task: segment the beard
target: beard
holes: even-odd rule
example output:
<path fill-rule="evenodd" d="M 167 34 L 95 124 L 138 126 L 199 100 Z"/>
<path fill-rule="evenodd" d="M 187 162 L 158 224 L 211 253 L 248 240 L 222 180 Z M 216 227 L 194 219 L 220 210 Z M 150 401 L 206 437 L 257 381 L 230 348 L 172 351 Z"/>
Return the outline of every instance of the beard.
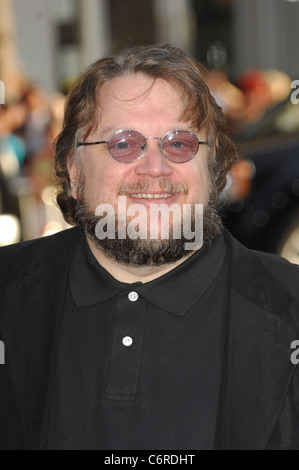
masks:
<path fill-rule="evenodd" d="M 190 255 L 190 251 L 185 248 L 186 243 L 190 243 L 190 239 L 184 236 L 183 224 L 180 220 L 180 238 L 174 238 L 175 229 L 170 230 L 169 238 L 133 238 L 129 236 L 126 229 L 126 238 L 118 238 L 119 229 L 117 212 L 114 219 L 115 236 L 112 238 L 99 239 L 96 233 L 96 227 L 104 216 L 96 216 L 89 207 L 84 197 L 85 189 L 85 182 L 81 173 L 79 185 L 77 187 L 78 195 L 75 213 L 75 219 L 76 223 L 79 227 L 83 228 L 87 236 L 94 247 L 113 260 L 124 265 L 139 266 L 160 266 L 166 264 L 175 262 L 188 255 Z M 218 192 L 213 179 L 209 176 L 209 200 L 207 205 L 204 210 L 202 227 L 203 233 L 203 245 L 210 244 L 213 239 L 222 232 L 223 227 L 222 222 L 217 210 Z M 125 195 L 134 192 L 145 192 L 150 187 L 147 182 L 143 181 L 129 187 L 125 183 L 119 190 L 118 195 Z M 179 192 L 187 194 L 187 189 L 184 185 L 180 184 L 165 182 L 163 179 L 160 183 L 161 191 L 171 193 Z M 195 212 L 195 204 L 192 204 L 190 223 L 192 233 L 196 230 Z M 127 216 L 125 224 L 127 229 L 130 220 Z"/>

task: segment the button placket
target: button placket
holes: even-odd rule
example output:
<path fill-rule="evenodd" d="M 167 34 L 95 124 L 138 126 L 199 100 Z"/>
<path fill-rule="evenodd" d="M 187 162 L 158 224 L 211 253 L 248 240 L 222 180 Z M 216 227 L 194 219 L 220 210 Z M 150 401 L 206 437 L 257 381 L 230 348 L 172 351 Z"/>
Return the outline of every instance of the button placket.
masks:
<path fill-rule="evenodd" d="M 111 354 L 106 387 L 105 398 L 116 400 L 134 400 L 136 391 L 142 354 L 146 305 L 146 300 L 138 296 L 137 292 L 133 291 L 126 293 L 124 292 L 119 295 L 116 310 L 116 315 Z"/>

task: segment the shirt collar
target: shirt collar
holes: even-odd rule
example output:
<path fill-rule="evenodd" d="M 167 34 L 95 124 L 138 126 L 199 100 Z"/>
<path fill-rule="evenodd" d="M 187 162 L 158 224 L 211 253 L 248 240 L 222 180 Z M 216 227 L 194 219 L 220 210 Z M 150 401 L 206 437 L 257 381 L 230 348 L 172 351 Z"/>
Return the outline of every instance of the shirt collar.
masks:
<path fill-rule="evenodd" d="M 78 241 L 71 267 L 69 283 L 73 298 L 77 307 L 83 307 L 101 303 L 123 292 L 135 291 L 148 301 L 162 309 L 177 315 L 183 315 L 192 307 L 209 288 L 223 264 L 226 251 L 226 246 L 223 235 L 217 236 L 209 245 L 205 245 L 184 262 L 166 274 L 152 281 L 145 283 L 138 282 L 131 284 L 120 282 L 112 276 L 97 262 L 88 245 L 83 230 L 82 235 Z"/>

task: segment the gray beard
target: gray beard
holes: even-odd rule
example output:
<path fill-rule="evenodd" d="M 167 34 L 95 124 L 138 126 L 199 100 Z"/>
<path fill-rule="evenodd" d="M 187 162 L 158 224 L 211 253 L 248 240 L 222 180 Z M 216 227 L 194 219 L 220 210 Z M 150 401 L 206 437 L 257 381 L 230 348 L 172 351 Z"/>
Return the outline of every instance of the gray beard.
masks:
<path fill-rule="evenodd" d="M 183 234 L 183 227 L 181 227 L 181 238 L 177 239 L 170 233 L 168 239 L 143 239 L 139 238 L 135 239 L 129 238 L 128 236 L 124 239 L 117 239 L 118 231 L 117 217 L 115 223 L 115 239 L 107 238 L 100 240 L 96 235 L 96 226 L 102 217 L 95 216 L 90 210 L 84 199 L 82 195 L 77 201 L 76 215 L 75 214 L 77 225 L 84 229 L 93 246 L 115 261 L 124 265 L 141 266 L 159 266 L 177 261 L 189 254 L 190 256 L 190 251 L 185 249 L 185 243 L 190 243 L 190 239 L 186 239 Z M 210 200 L 204 211 L 203 218 L 203 244 L 209 244 L 215 237 L 221 233 L 223 228 L 221 219 L 216 208 L 216 204 L 210 196 Z M 195 225 L 195 219 L 193 214 L 191 221 L 191 227 L 193 232 Z"/>

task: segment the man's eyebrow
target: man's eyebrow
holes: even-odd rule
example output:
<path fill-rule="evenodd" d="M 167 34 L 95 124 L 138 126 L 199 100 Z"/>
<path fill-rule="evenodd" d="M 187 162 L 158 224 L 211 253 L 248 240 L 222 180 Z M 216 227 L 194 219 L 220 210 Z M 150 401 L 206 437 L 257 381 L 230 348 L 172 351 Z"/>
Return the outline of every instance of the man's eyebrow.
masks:
<path fill-rule="evenodd" d="M 125 130 L 129 129 L 129 128 L 121 127 L 113 127 L 109 127 L 101 128 L 97 129 L 96 134 L 96 135 L 100 136 L 104 136 L 105 135 L 108 137 L 112 134 L 120 130 Z M 195 126 L 178 126 L 172 129 L 169 129 L 168 133 L 169 132 L 176 130 L 184 130 L 189 131 L 197 135 L 199 131 L 197 127 Z M 133 129 L 130 128 L 130 130 L 135 130 Z"/>
<path fill-rule="evenodd" d="M 113 131 L 117 129 L 121 129 L 120 128 L 113 126 L 114 127 L 110 126 L 108 127 L 99 129 L 103 132 L 112 131 Z"/>
<path fill-rule="evenodd" d="M 97 131 L 98 134 L 101 134 L 112 133 L 118 130 L 118 128 L 112 127 L 107 127 L 105 128 L 99 128 Z"/>

